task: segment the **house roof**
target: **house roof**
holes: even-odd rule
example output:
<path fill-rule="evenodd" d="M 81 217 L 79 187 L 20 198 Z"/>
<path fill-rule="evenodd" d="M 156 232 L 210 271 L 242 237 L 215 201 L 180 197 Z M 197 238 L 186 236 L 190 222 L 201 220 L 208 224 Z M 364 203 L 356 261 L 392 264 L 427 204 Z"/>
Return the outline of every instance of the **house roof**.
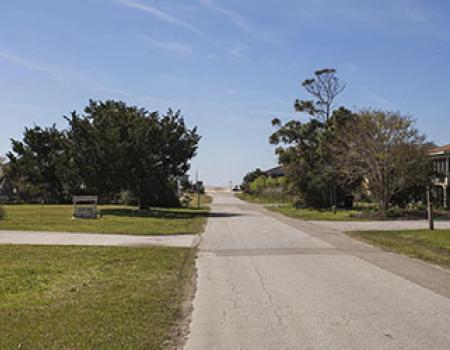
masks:
<path fill-rule="evenodd" d="M 265 172 L 267 176 L 283 176 L 286 174 L 281 166 L 277 166 L 277 167 L 272 168 L 265 171 Z"/>
<path fill-rule="evenodd" d="M 443 154 L 450 153 L 450 144 L 449 144 L 438 147 L 435 147 L 430 149 L 429 152 L 430 155 L 438 155 Z"/>

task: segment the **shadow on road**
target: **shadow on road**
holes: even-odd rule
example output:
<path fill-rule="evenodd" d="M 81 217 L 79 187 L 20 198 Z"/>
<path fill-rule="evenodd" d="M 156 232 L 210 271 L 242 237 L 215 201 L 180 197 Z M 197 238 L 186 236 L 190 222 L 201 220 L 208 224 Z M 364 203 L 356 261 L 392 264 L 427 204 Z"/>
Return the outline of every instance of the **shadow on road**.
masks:
<path fill-rule="evenodd" d="M 226 218 L 242 216 L 242 214 L 234 213 L 216 212 L 209 212 L 208 215 L 209 217 L 222 218 Z"/>
<path fill-rule="evenodd" d="M 101 216 L 118 216 L 125 217 L 148 218 L 178 219 L 188 219 L 198 217 L 205 217 L 226 218 L 238 216 L 241 216 L 241 214 L 218 212 L 209 212 L 205 210 L 188 208 L 170 209 L 156 208 L 148 210 L 142 210 L 127 208 L 111 208 L 107 209 L 102 209 L 100 212 Z"/>
<path fill-rule="evenodd" d="M 158 208 L 147 210 L 129 209 L 124 208 L 116 209 L 101 209 L 101 216 L 118 216 L 125 217 L 148 218 L 153 218 L 176 219 L 188 219 L 198 217 L 207 217 L 209 213 L 205 210 L 187 209 L 179 208 L 181 209 L 162 209 Z"/>

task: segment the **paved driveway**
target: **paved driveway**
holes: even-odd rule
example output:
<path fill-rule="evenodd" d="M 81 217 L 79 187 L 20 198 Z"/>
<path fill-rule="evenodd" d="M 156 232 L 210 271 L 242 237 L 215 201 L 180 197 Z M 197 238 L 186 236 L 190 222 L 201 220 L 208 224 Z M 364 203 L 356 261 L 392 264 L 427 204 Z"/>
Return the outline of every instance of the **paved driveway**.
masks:
<path fill-rule="evenodd" d="M 212 209 L 215 216 L 210 218 L 200 248 L 198 267 L 198 291 L 195 299 L 191 332 L 185 350 L 284 349 L 440 349 L 450 349 L 450 289 L 450 275 L 447 271 L 413 260 L 384 252 L 348 238 L 341 234 L 307 223 L 302 229 L 296 226 L 299 221 L 288 219 L 243 202 L 226 193 L 215 193 Z M 431 289 L 419 285 L 427 285 L 427 277 L 437 281 Z"/>
<path fill-rule="evenodd" d="M 199 235 L 141 236 L 133 235 L 101 234 L 79 233 L 38 232 L 2 231 L 0 231 L 0 244 L 22 244 L 45 245 L 82 245 L 105 246 L 147 246 L 154 245 L 180 247 L 193 247 L 199 240 Z"/>
<path fill-rule="evenodd" d="M 392 220 L 390 221 L 320 221 L 308 221 L 311 223 L 331 229 L 343 232 L 349 231 L 394 230 L 424 229 L 428 229 L 428 220 Z M 450 220 L 443 221 L 435 220 L 435 227 L 439 229 L 450 229 Z"/>

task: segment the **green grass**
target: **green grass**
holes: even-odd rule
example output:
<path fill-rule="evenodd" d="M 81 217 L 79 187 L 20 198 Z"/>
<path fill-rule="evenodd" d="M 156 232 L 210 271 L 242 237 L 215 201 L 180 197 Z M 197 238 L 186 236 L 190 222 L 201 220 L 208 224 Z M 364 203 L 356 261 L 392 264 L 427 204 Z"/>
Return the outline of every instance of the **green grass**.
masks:
<path fill-rule="evenodd" d="M 387 250 L 403 254 L 437 264 L 445 267 L 450 268 L 450 230 L 437 230 L 433 231 L 425 230 L 404 230 L 402 231 L 371 231 L 349 232 L 348 235 L 355 238 L 383 248 Z"/>
<path fill-rule="evenodd" d="M 273 211 L 279 212 L 289 217 L 305 220 L 311 220 L 334 221 L 361 221 L 361 219 L 350 216 L 359 212 L 355 210 L 337 209 L 335 214 L 331 209 L 323 209 L 323 210 L 307 208 L 296 208 L 290 204 L 285 206 L 273 206 L 267 208 Z"/>
<path fill-rule="evenodd" d="M 361 221 L 361 219 L 350 216 L 360 212 L 357 210 L 352 210 L 338 209 L 334 215 L 331 209 L 323 209 L 323 210 L 308 208 L 296 208 L 290 203 L 281 203 L 269 198 L 263 198 L 249 194 L 243 193 L 239 193 L 235 196 L 241 199 L 252 203 L 265 204 L 267 208 L 273 211 L 278 212 L 286 216 L 298 219 L 307 220 L 339 221 Z"/>
<path fill-rule="evenodd" d="M 138 211 L 136 207 L 126 206 L 98 206 L 102 214 L 100 218 L 94 220 L 78 219 L 72 219 L 73 206 L 69 205 L 4 205 L 6 217 L 0 221 L 0 230 L 47 231 L 104 233 L 120 234 L 151 235 L 193 234 L 202 232 L 208 215 L 208 207 L 203 207 L 199 209 L 191 208 L 179 208 L 173 209 L 157 208 L 147 211 Z"/>
<path fill-rule="evenodd" d="M 280 201 L 278 201 L 272 198 L 261 197 L 246 193 L 235 193 L 235 196 L 240 199 L 248 202 L 260 204 L 282 204 L 284 205 L 289 203 L 284 203 Z"/>
<path fill-rule="evenodd" d="M 212 197 L 204 194 L 200 194 L 200 206 L 201 208 L 205 208 L 210 204 L 212 203 Z M 197 208 L 198 204 L 198 199 L 197 194 L 193 193 L 186 194 L 190 199 L 189 207 L 193 208 Z"/>
<path fill-rule="evenodd" d="M 195 250 L 172 248 L 66 247 L 58 246 L 7 246 L 0 246 L 0 349 L 161 349 L 179 323 L 181 306 L 186 297 L 187 285 L 193 278 Z"/>

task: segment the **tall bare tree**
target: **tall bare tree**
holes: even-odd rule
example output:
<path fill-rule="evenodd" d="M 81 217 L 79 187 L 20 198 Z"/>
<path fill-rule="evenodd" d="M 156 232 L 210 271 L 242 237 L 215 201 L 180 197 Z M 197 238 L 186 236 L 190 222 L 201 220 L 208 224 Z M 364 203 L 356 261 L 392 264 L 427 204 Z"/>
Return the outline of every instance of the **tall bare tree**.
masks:
<path fill-rule="evenodd" d="M 432 168 L 426 152 L 427 148 L 426 138 L 414 126 L 414 120 L 397 112 L 388 112 L 377 110 L 363 110 L 353 124 L 342 130 L 343 136 L 335 139 L 334 152 L 340 172 L 348 179 L 357 178 L 363 178 L 370 193 L 379 203 L 382 209 L 387 209 L 390 202 L 403 191 L 414 186 L 425 186 L 430 180 Z"/>
<path fill-rule="evenodd" d="M 316 118 L 323 122 L 328 121 L 331 116 L 332 112 L 335 107 L 334 103 L 338 95 L 345 89 L 346 85 L 336 75 L 336 70 L 331 68 L 314 71 L 314 77 L 303 81 L 302 85 L 310 95 L 314 96 L 314 100 L 303 100 L 297 99 L 294 106 L 297 112 L 304 112 L 315 118 Z"/>

